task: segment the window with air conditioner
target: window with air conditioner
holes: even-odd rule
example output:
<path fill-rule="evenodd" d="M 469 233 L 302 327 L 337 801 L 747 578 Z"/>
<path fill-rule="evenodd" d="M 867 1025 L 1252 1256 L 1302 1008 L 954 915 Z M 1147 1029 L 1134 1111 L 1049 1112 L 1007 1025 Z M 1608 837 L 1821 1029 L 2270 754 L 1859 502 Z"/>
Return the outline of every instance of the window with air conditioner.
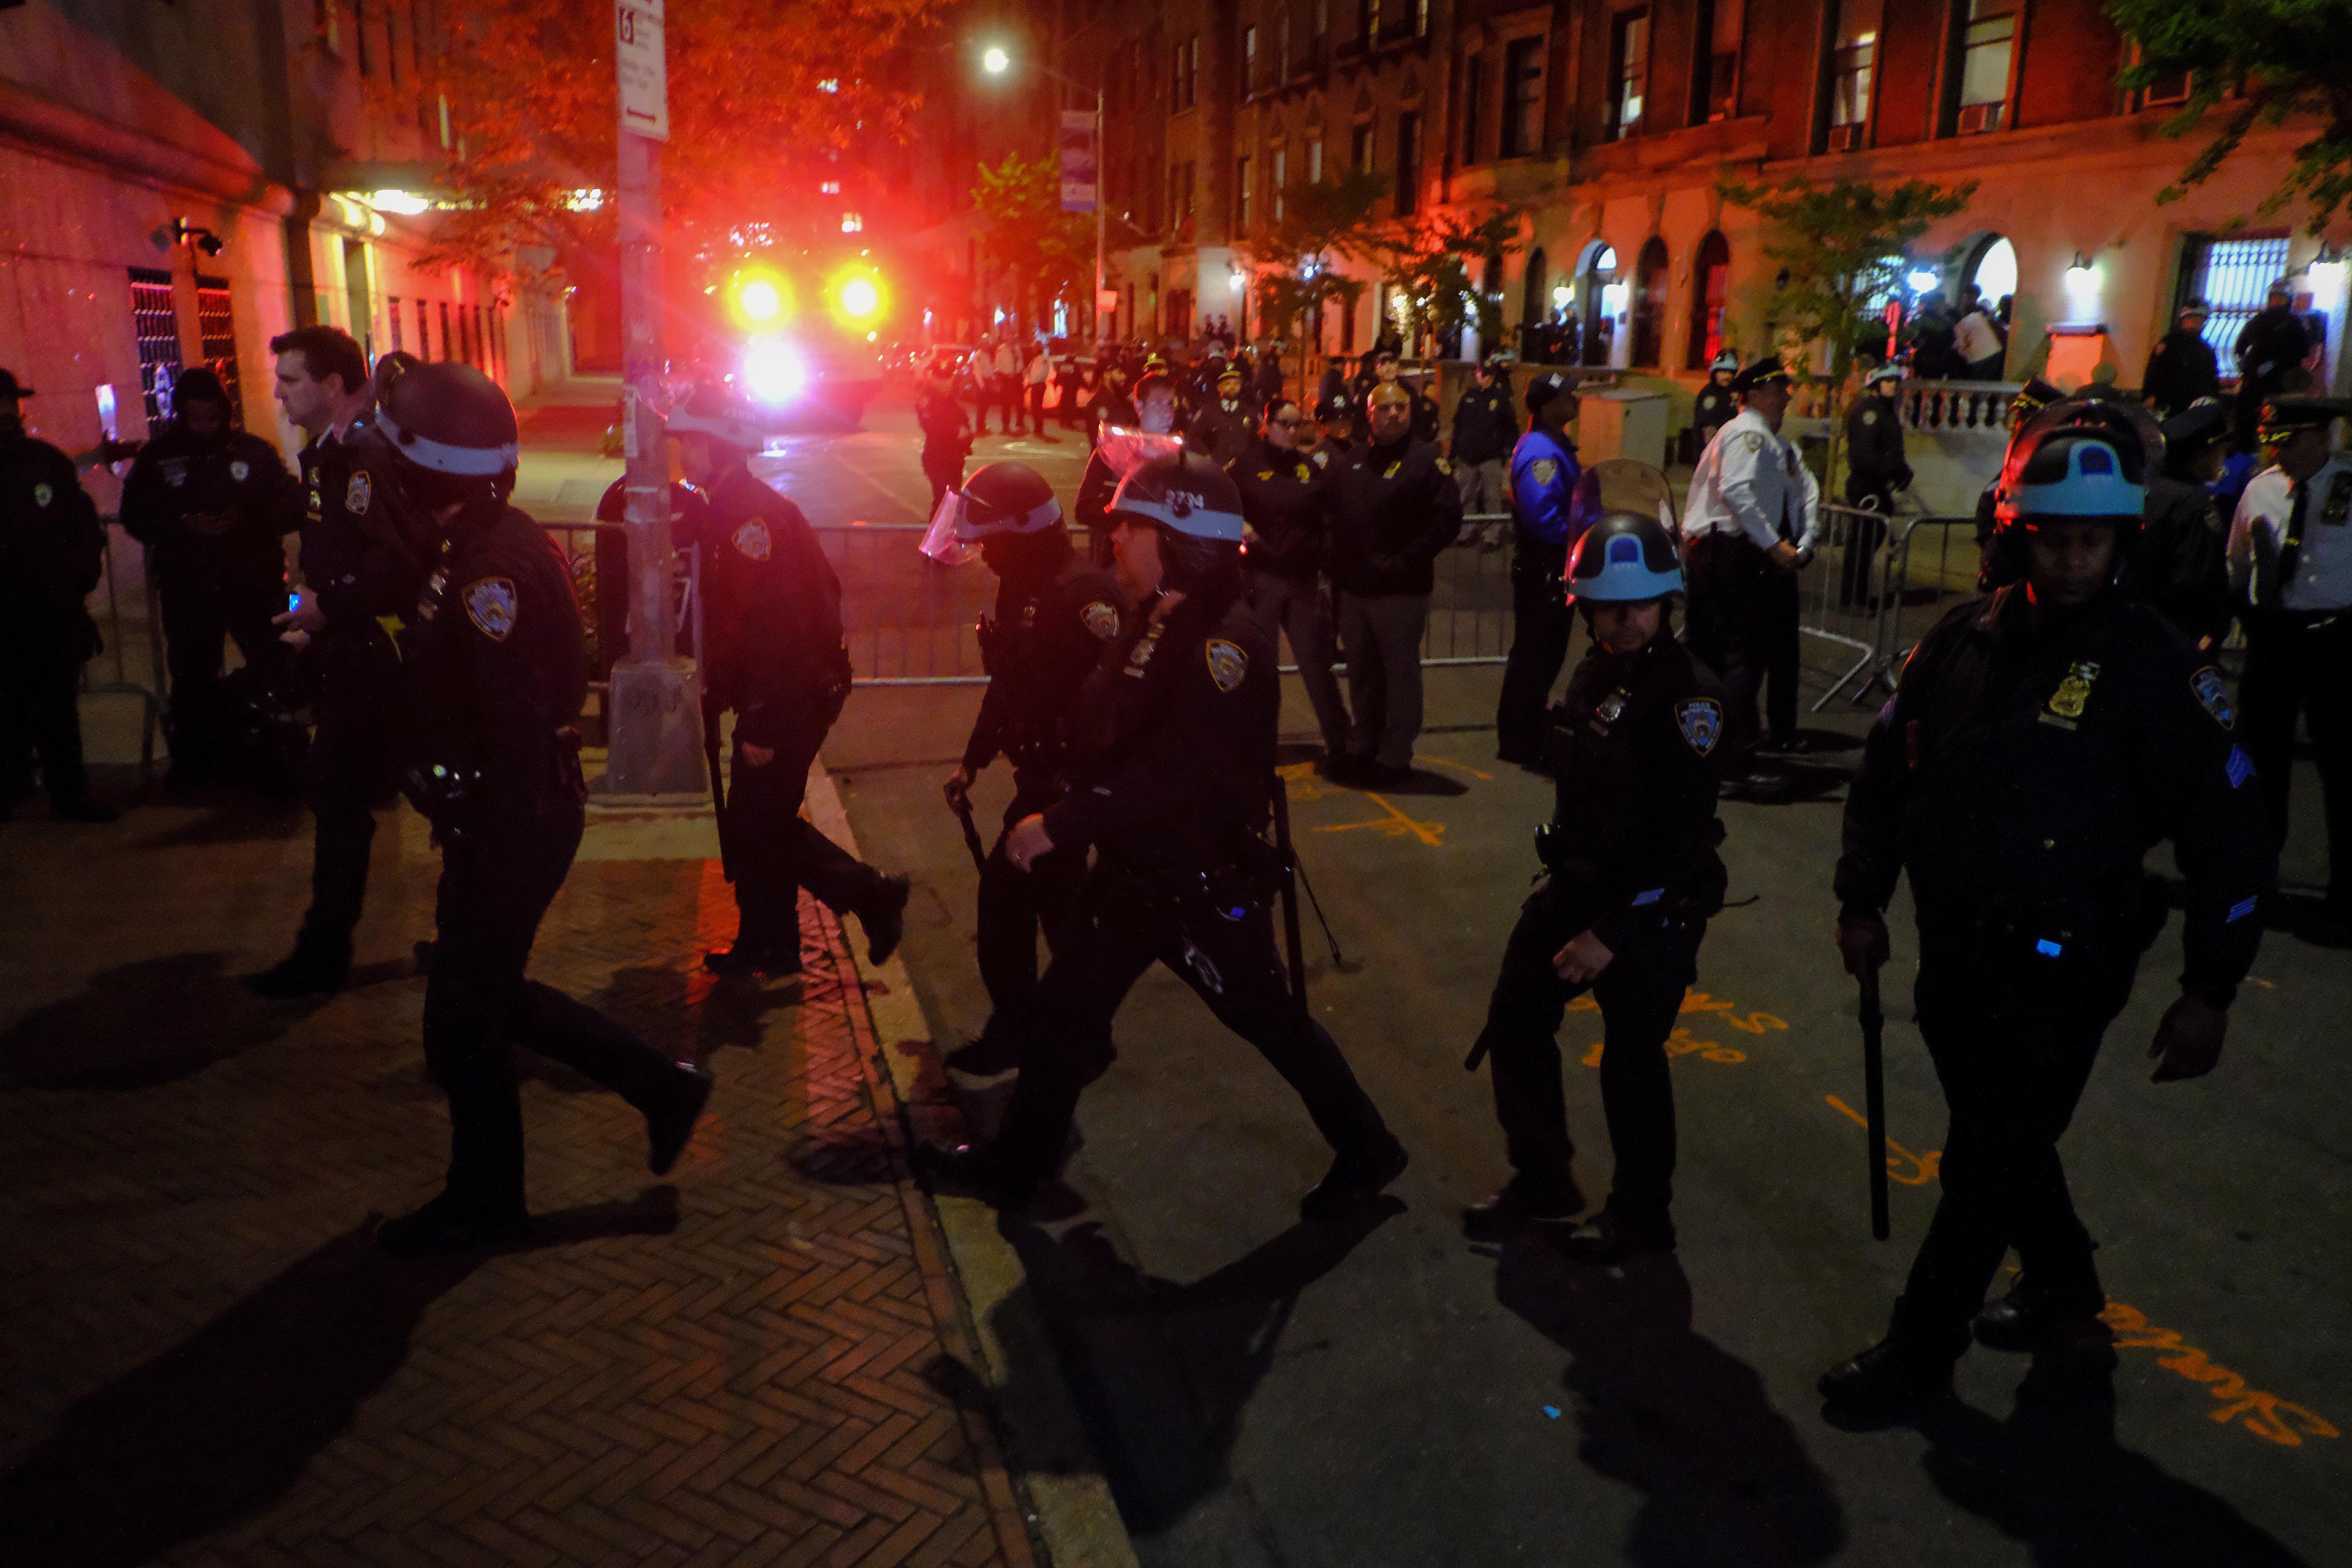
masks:
<path fill-rule="evenodd" d="M 1609 132 L 1612 139 L 1621 139 L 1638 134 L 1644 113 L 1649 60 L 1650 16 L 1646 9 L 1621 13 L 1612 20 L 1611 66 L 1612 89 L 1609 109 Z"/>
<path fill-rule="evenodd" d="M 1883 0 L 1837 0 L 1837 16 L 1829 61 L 1829 104 L 1827 144 L 1830 151 L 1848 151 L 1864 144 L 1874 85 L 1877 47 L 1883 17 Z"/>
<path fill-rule="evenodd" d="M 2003 125 L 2017 39 L 2019 0 L 1971 0 L 1962 44 L 1956 133 L 1965 135 L 1996 132 Z"/>
<path fill-rule="evenodd" d="M 1514 40 L 1506 47 L 1506 107 L 1503 120 L 1500 156 L 1507 158 L 1528 155 L 1541 150 L 1545 93 L 1544 38 L 1539 37 Z"/>

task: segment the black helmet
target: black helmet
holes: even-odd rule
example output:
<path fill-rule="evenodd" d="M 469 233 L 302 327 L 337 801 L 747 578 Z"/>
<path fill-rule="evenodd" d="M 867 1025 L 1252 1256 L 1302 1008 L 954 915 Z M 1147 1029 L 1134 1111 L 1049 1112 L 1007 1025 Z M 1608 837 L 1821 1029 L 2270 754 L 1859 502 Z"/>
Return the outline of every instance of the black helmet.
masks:
<path fill-rule="evenodd" d="M 1123 518 L 1158 529 L 1167 587 L 1188 594 L 1238 583 L 1244 521 L 1239 489 L 1222 468 L 1202 454 L 1189 451 L 1139 466 L 1122 480 L 1108 510 L 1114 520 Z"/>
<path fill-rule="evenodd" d="M 983 540 L 1013 535 L 1033 536 L 1060 530 L 1064 514 L 1049 483 L 1027 464 L 1005 460 L 987 465 L 975 471 L 961 489 L 946 492 L 920 547 L 924 554 L 949 564 L 961 564 L 972 559 Z"/>
<path fill-rule="evenodd" d="M 1667 529 L 1654 516 L 1627 511 L 1608 511 L 1596 518 L 1579 538 L 1564 577 L 1567 596 L 1571 602 L 1603 603 L 1644 602 L 1685 591 L 1685 583 L 1678 552 Z"/>
<path fill-rule="evenodd" d="M 486 374 L 467 365 L 445 361 L 420 364 L 395 378 L 377 425 L 400 461 L 430 473 L 453 477 L 490 479 L 511 474 L 519 463 L 519 427 L 515 412 L 505 392 Z"/>
<path fill-rule="evenodd" d="M 392 389 L 401 376 L 425 363 L 416 356 L 404 351 L 394 350 L 378 357 L 373 373 L 373 395 L 380 408 L 388 402 Z"/>

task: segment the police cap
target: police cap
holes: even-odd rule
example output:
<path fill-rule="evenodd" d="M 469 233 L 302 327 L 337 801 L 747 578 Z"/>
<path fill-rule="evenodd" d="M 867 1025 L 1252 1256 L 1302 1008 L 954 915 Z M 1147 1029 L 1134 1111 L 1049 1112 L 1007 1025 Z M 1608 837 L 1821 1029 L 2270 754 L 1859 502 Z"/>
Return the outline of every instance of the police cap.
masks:
<path fill-rule="evenodd" d="M 2161 428 L 2168 448 L 2195 447 L 2223 438 L 2229 434 L 2231 420 L 2229 408 L 2217 397 L 2200 397 L 2179 414 L 2162 422 Z"/>
<path fill-rule="evenodd" d="M 1890 363 L 1879 366 L 1865 376 L 1864 384 L 1865 387 L 1874 386 L 1889 381 L 1899 382 L 1905 378 L 1905 370 L 1899 365 Z"/>
<path fill-rule="evenodd" d="M 431 472 L 466 478 L 496 477 L 518 467 L 520 453 L 519 426 L 513 406 L 503 390 L 484 373 L 462 363 L 444 361 L 419 364 L 396 377 L 377 420 L 378 428 L 399 459 Z"/>
<path fill-rule="evenodd" d="M 13 372 L 0 367 L 0 401 L 16 400 L 30 397 L 37 395 L 34 388 L 21 384 Z"/>
<path fill-rule="evenodd" d="M 1709 365 L 1710 373 L 1718 372 L 1737 373 L 1740 368 L 1737 353 L 1727 347 L 1716 356 Z"/>
<path fill-rule="evenodd" d="M 2258 432 L 2263 440 L 2279 440 L 2306 430 L 2325 430 L 2336 419 L 2352 416 L 2352 399 L 2296 396 L 2272 399 L 2263 405 Z"/>
<path fill-rule="evenodd" d="M 1744 395 L 1769 386 L 1792 384 L 1793 378 L 1783 363 L 1777 358 L 1768 356 L 1749 365 L 1736 374 L 1730 388 L 1736 393 Z"/>
<path fill-rule="evenodd" d="M 1353 417 L 1353 408 L 1348 398 L 1341 395 L 1335 394 L 1325 398 L 1316 407 L 1316 416 L 1319 422 L 1328 424 Z"/>
<path fill-rule="evenodd" d="M 1551 370 L 1538 375 L 1530 381 L 1524 393 L 1525 405 L 1531 416 L 1561 395 L 1573 393 L 1577 384 L 1575 378 L 1560 371 Z"/>

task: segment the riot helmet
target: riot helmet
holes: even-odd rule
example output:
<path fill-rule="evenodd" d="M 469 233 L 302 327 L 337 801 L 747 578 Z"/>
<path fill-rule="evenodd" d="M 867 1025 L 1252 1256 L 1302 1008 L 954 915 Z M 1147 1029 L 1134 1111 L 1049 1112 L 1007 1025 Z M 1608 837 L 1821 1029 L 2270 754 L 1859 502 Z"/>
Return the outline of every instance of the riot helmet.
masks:
<path fill-rule="evenodd" d="M 983 541 L 1013 536 L 1034 536 L 1060 531 L 1065 514 L 1049 484 L 1030 465 L 1004 460 L 982 467 L 961 488 L 946 492 L 919 548 L 925 555 L 949 565 L 962 565 L 981 555 Z"/>
<path fill-rule="evenodd" d="M 421 363 L 395 377 L 376 423 L 397 464 L 404 489 L 427 512 L 454 502 L 485 497 L 502 501 L 512 492 L 520 454 L 519 424 L 507 394 L 484 373 L 464 364 L 445 361 Z"/>
<path fill-rule="evenodd" d="M 2160 468 L 2164 439 L 2160 426 L 2145 407 L 2114 399 L 2065 399 L 2028 416 L 2012 437 L 1995 490 L 1996 530 L 2002 534 L 2043 520 L 2053 521 L 2106 520 L 2116 523 L 2121 543 L 2139 526 L 2147 479 Z"/>
<path fill-rule="evenodd" d="M 1570 604 L 1642 602 L 1684 592 L 1685 584 L 1675 537 L 1678 523 L 1670 484 L 1659 470 L 1637 460 L 1620 458 L 1597 463 L 1580 477 L 1571 508 L 1572 552 L 1562 580 Z"/>
<path fill-rule="evenodd" d="M 1152 527 L 1159 532 L 1164 586 L 1188 595 L 1222 587 L 1238 588 L 1244 527 L 1241 497 L 1232 479 L 1206 455 L 1187 451 L 1141 464 L 1123 479 L 1108 510 L 1113 521 Z"/>

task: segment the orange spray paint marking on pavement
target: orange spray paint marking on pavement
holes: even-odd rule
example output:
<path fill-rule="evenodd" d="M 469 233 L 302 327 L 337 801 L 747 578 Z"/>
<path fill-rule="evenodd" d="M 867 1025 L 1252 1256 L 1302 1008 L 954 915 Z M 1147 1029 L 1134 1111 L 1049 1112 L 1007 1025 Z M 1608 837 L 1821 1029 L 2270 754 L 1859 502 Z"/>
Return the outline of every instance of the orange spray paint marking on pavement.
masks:
<path fill-rule="evenodd" d="M 2342 1436 L 2336 1427 L 2317 1414 L 2264 1391 L 2249 1389 L 2242 1376 L 2214 1363 L 2203 1350 L 2186 1344 L 2178 1331 L 2152 1327 L 2142 1311 L 2125 1303 L 2110 1300 L 2100 1316 L 2114 1332 L 2115 1348 L 2158 1351 L 2157 1364 L 2189 1381 L 2204 1384 L 2219 1405 L 2210 1415 L 2216 1423 L 2238 1425 L 2263 1440 L 2283 1447 L 2301 1446 L 2305 1436 L 2333 1438 Z"/>
<path fill-rule="evenodd" d="M 1939 1170 L 1941 1151 L 1934 1151 L 1918 1155 L 1904 1148 L 1890 1137 L 1887 1142 L 1889 1180 L 1906 1185 L 1924 1185 L 1936 1179 Z M 1835 1095 L 1824 1096 L 1827 1104 L 1859 1125 L 1868 1126 L 1866 1118 Z M 1910 1168 L 1906 1170 L 1902 1162 L 1908 1162 Z"/>
<path fill-rule="evenodd" d="M 1706 992 L 1687 992 L 1679 1010 L 1683 1014 L 1717 1014 L 1720 1022 L 1745 1032 L 1760 1035 L 1771 1030 L 1787 1030 L 1787 1024 L 1773 1015 L 1756 1011 L 1743 1017 L 1734 1015 L 1735 1003 L 1716 999 Z M 1689 1027 L 1674 1030 L 1664 1047 L 1668 1058 L 1696 1054 L 1708 1062 L 1734 1066 L 1748 1059 L 1746 1050 L 1697 1037 Z M 1599 1004 L 1589 991 L 1569 1002 L 1567 1012 L 1598 1011 Z M 1598 1068 L 1603 1053 L 1604 1043 L 1595 1042 L 1581 1058 L 1584 1066 Z"/>
<path fill-rule="evenodd" d="M 1424 822 L 1411 818 L 1381 795 L 1369 793 L 1364 797 L 1388 813 L 1386 816 L 1363 822 L 1318 826 L 1317 832 L 1328 833 L 1370 829 L 1391 837 L 1413 837 L 1429 847 L 1444 847 L 1444 823 Z"/>

